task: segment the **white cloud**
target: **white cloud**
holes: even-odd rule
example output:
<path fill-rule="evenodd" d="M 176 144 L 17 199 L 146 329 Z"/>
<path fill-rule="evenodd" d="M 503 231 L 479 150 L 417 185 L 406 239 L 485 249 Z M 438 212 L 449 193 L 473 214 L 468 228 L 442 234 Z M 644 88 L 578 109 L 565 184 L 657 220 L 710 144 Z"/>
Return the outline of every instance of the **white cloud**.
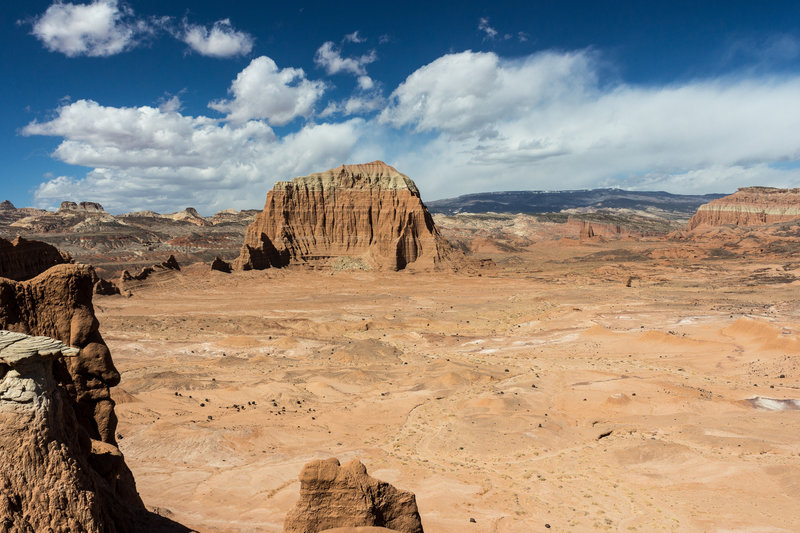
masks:
<path fill-rule="evenodd" d="M 191 117 L 146 106 L 135 108 L 119 108 L 103 106 L 93 101 L 80 100 L 59 108 L 54 120 L 42 123 L 35 122 L 25 127 L 22 134 L 58 136 L 64 138 L 53 155 L 66 163 L 94 168 L 83 178 L 61 176 L 46 180 L 34 193 L 36 204 L 43 207 L 53 206 L 65 199 L 91 199 L 116 212 L 144 209 L 166 212 L 190 205 L 209 213 L 230 207 L 247 208 L 258 207 L 274 181 L 333 167 L 348 161 L 364 131 L 364 120 L 354 119 L 336 124 L 307 125 L 294 133 L 279 139 L 264 121 L 250 121 L 240 125 L 227 125 L 206 117 Z"/>
<path fill-rule="evenodd" d="M 227 114 L 226 120 L 237 123 L 253 119 L 265 119 L 272 125 L 283 125 L 300 116 L 310 116 L 317 101 L 325 91 L 325 83 L 306 79 L 304 71 L 298 68 L 288 68 L 280 69 L 270 57 L 262 56 L 252 60 L 248 67 L 239 73 L 228 91 L 234 98 L 227 100 L 218 100 L 210 103 L 208 107 Z"/>
<path fill-rule="evenodd" d="M 359 57 L 342 57 L 341 52 L 331 41 L 327 41 L 317 50 L 314 60 L 317 65 L 324 68 L 329 75 L 345 72 L 358 76 L 366 76 L 366 71 L 365 66 L 375 61 L 378 58 L 374 50 L 366 54 Z"/>
<path fill-rule="evenodd" d="M 253 48 L 254 40 L 252 36 L 244 32 L 235 30 L 228 18 L 215 22 L 210 30 L 203 25 L 188 24 L 185 20 L 183 31 L 179 37 L 195 51 L 206 56 L 224 58 L 249 54 Z"/>
<path fill-rule="evenodd" d="M 398 126 L 412 125 L 416 131 L 438 130 L 456 134 L 466 134 L 499 121 L 507 120 L 533 109 L 545 109 L 551 105 L 562 105 L 573 99 L 583 100 L 585 92 L 594 90 L 595 76 L 590 55 L 582 52 L 568 53 L 540 53 L 517 61 L 503 61 L 494 53 L 467 52 L 446 55 L 412 73 L 391 95 L 392 104 L 381 115 L 382 121 Z"/>
<path fill-rule="evenodd" d="M 495 39 L 498 33 L 496 29 L 489 25 L 489 18 L 483 17 L 479 19 L 478 29 L 486 34 L 486 39 Z"/>
<path fill-rule="evenodd" d="M 800 160 L 800 144 L 794 132 L 800 127 L 800 108 L 794 104 L 800 91 L 800 77 L 752 77 L 699 80 L 659 87 L 642 87 L 620 83 L 605 85 L 598 83 L 600 67 L 591 52 L 544 52 L 519 60 L 504 60 L 492 53 L 464 53 L 446 55 L 414 72 L 390 95 L 390 104 L 381 114 L 378 122 L 397 128 L 410 128 L 422 143 L 406 153 L 398 153 L 395 162 L 413 177 L 431 177 L 430 185 L 421 189 L 436 196 L 482 190 L 596 187 L 600 185 L 631 187 L 658 187 L 678 192 L 728 191 L 747 184 L 798 185 L 798 171 L 774 168 L 773 162 Z"/>
<path fill-rule="evenodd" d="M 119 6 L 117 0 L 97 0 L 89 4 L 54 3 L 41 15 L 34 20 L 32 34 L 41 41 L 49 51 L 59 52 L 71 57 L 82 56 L 109 56 L 117 54 L 135 46 L 142 35 L 150 32 L 151 28 L 144 20 L 135 20 L 133 11 L 128 8 Z"/>
<path fill-rule="evenodd" d="M 727 192 L 746 185 L 800 186 L 800 107 L 795 106 L 800 89 L 800 76 L 754 76 L 752 72 L 735 77 L 694 80 L 662 86 L 641 86 L 605 79 L 598 54 L 590 51 L 543 52 L 510 61 L 492 53 L 465 52 L 445 55 L 412 73 L 385 100 L 377 89 L 358 89 L 344 101 L 321 101 L 324 84 L 308 80 L 301 69 L 280 69 L 267 57 L 256 58 L 231 83 L 231 99 L 214 102 L 210 106 L 228 115 L 225 119 L 183 115 L 178 98 L 168 98 L 158 107 L 107 107 L 90 100 L 64 101 L 50 121 L 29 123 L 23 134 L 61 137 L 53 157 L 67 163 L 92 168 L 84 177 L 49 177 L 34 194 L 38 206 L 56 205 L 63 199 L 96 200 L 117 211 L 147 208 L 167 212 L 192 204 L 205 212 L 231 207 L 258 207 L 273 181 L 337 166 L 342 163 L 382 159 L 414 178 L 426 199 L 490 190 L 587 188 L 605 186 L 685 192 Z M 286 124 L 297 117 L 312 116 L 316 105 L 328 105 L 317 117 L 329 123 L 294 122 L 291 134 L 279 136 L 270 126 Z M 374 119 L 342 118 L 383 109 Z"/>
<path fill-rule="evenodd" d="M 167 98 L 166 96 L 159 100 L 159 105 L 158 109 L 163 112 L 176 112 L 181 110 L 183 106 L 179 96 L 177 95 L 173 95 Z"/>
<path fill-rule="evenodd" d="M 350 34 L 346 34 L 343 39 L 344 42 L 361 43 L 366 42 L 367 39 L 359 35 L 359 31 L 356 31 Z"/>
<path fill-rule="evenodd" d="M 377 93 L 372 93 L 359 96 L 352 96 L 345 102 L 343 111 L 347 115 L 361 114 L 373 112 L 382 109 L 385 104 L 385 99 Z"/>
<path fill-rule="evenodd" d="M 359 88 L 366 91 L 371 89 L 376 85 L 373 79 L 368 76 L 364 75 L 365 76 L 359 76 L 357 80 Z"/>

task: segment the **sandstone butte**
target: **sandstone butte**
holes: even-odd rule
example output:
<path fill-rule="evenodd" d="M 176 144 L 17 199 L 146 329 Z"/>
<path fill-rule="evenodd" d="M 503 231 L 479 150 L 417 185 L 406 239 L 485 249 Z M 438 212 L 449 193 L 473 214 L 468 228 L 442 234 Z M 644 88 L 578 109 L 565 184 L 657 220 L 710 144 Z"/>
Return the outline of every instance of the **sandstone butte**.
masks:
<path fill-rule="evenodd" d="M 39 531 L 133 532 L 138 531 L 188 531 L 184 527 L 148 512 L 138 494 L 133 476 L 116 444 L 115 433 L 117 421 L 109 389 L 119 383 L 120 376 L 113 364 L 108 348 L 100 334 L 92 303 L 92 290 L 97 277 L 92 268 L 84 265 L 64 264 L 54 266 L 30 280 L 20 282 L 0 277 L 0 329 L 6 330 L 0 337 L 0 484 L 0 530 L 15 533 Z"/>
<path fill-rule="evenodd" d="M 784 189 L 757 186 L 741 188 L 735 193 L 712 201 L 699 207 L 696 213 L 689 221 L 688 226 L 689 231 L 702 225 L 715 226 L 727 225 L 750 226 L 769 224 L 783 222 L 800 219 L 800 188 Z"/>
<path fill-rule="evenodd" d="M 446 264 L 452 249 L 440 235 L 412 179 L 380 161 L 365 164 L 345 165 L 327 171 L 276 183 L 267 196 L 265 207 L 248 228 L 240 254 L 232 266 L 240 270 L 262 269 L 297 264 L 318 264 L 342 258 L 363 262 L 365 266 L 381 270 L 400 270 L 406 268 L 429 270 Z"/>

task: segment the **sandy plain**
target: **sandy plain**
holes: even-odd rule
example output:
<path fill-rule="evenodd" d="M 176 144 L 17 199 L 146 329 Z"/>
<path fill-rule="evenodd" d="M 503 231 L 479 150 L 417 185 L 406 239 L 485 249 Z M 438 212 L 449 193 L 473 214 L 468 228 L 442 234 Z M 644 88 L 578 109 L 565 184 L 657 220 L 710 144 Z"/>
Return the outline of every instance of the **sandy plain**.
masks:
<path fill-rule="evenodd" d="M 665 243 L 615 241 L 607 243 L 532 246 L 527 253 L 496 257 L 497 267 L 467 274 L 430 274 L 289 270 L 224 274 L 193 266 L 135 289 L 133 297 L 96 297 L 95 304 L 102 331 L 123 379 L 116 391 L 119 441 L 146 505 L 198 531 L 278 532 L 299 494 L 298 475 L 304 463 L 317 458 L 361 459 L 373 476 L 415 493 L 426 532 L 553 531 L 800 531 L 800 403 L 756 399 L 800 400 L 800 285 L 786 277 L 786 261 L 748 258 L 688 259 Z"/>

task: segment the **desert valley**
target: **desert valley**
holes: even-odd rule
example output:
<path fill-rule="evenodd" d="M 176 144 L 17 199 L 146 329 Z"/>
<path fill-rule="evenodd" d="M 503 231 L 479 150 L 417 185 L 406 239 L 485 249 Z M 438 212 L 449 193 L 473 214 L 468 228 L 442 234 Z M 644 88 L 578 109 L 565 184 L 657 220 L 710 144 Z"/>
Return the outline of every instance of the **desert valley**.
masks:
<path fill-rule="evenodd" d="M 170 216 L 147 213 L 111 216 L 95 203 L 65 204 L 56 213 L 4 206 L 2 234 L 10 240 L 0 247 L 2 327 L 15 332 L 52 337 L 65 344 L 31 348 L 28 361 L 56 357 L 51 376 L 44 362 L 27 390 L 21 363 L 3 350 L 2 445 L 2 479 L 4 530 L 269 532 L 381 527 L 399 531 L 796 531 L 800 520 L 800 444 L 795 437 L 800 418 L 800 190 L 750 187 L 729 196 L 608 199 L 623 192 L 599 191 L 603 199 L 566 203 L 527 212 L 496 206 L 510 196 L 433 202 L 431 215 L 410 178 L 378 161 L 342 167 L 276 184 L 263 211 L 228 212 L 205 218 L 190 209 Z M 19 454 L 17 441 L 42 451 Z"/>

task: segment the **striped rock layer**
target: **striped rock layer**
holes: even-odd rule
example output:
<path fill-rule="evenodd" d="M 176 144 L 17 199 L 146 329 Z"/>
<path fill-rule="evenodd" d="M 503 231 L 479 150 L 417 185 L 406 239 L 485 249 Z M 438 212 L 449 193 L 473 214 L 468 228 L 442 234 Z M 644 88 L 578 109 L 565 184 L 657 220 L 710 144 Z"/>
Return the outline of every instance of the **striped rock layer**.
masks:
<path fill-rule="evenodd" d="M 734 225 L 739 226 L 753 226 L 784 222 L 800 219 L 800 188 L 784 189 L 766 187 L 748 187 L 739 189 L 736 193 L 714 200 L 699 207 L 695 215 L 690 220 L 687 226 L 690 230 L 704 225 L 709 226 Z"/>
<path fill-rule="evenodd" d="M 451 247 L 440 236 L 413 180 L 380 161 L 365 164 L 345 165 L 327 171 L 276 183 L 272 191 L 268 193 L 264 209 L 248 228 L 240 255 L 234 263 L 234 268 L 246 270 L 285 266 L 292 264 L 320 264 L 339 258 L 355 258 L 374 268 L 384 270 L 398 270 L 410 267 L 417 269 L 432 269 L 446 262 Z"/>

